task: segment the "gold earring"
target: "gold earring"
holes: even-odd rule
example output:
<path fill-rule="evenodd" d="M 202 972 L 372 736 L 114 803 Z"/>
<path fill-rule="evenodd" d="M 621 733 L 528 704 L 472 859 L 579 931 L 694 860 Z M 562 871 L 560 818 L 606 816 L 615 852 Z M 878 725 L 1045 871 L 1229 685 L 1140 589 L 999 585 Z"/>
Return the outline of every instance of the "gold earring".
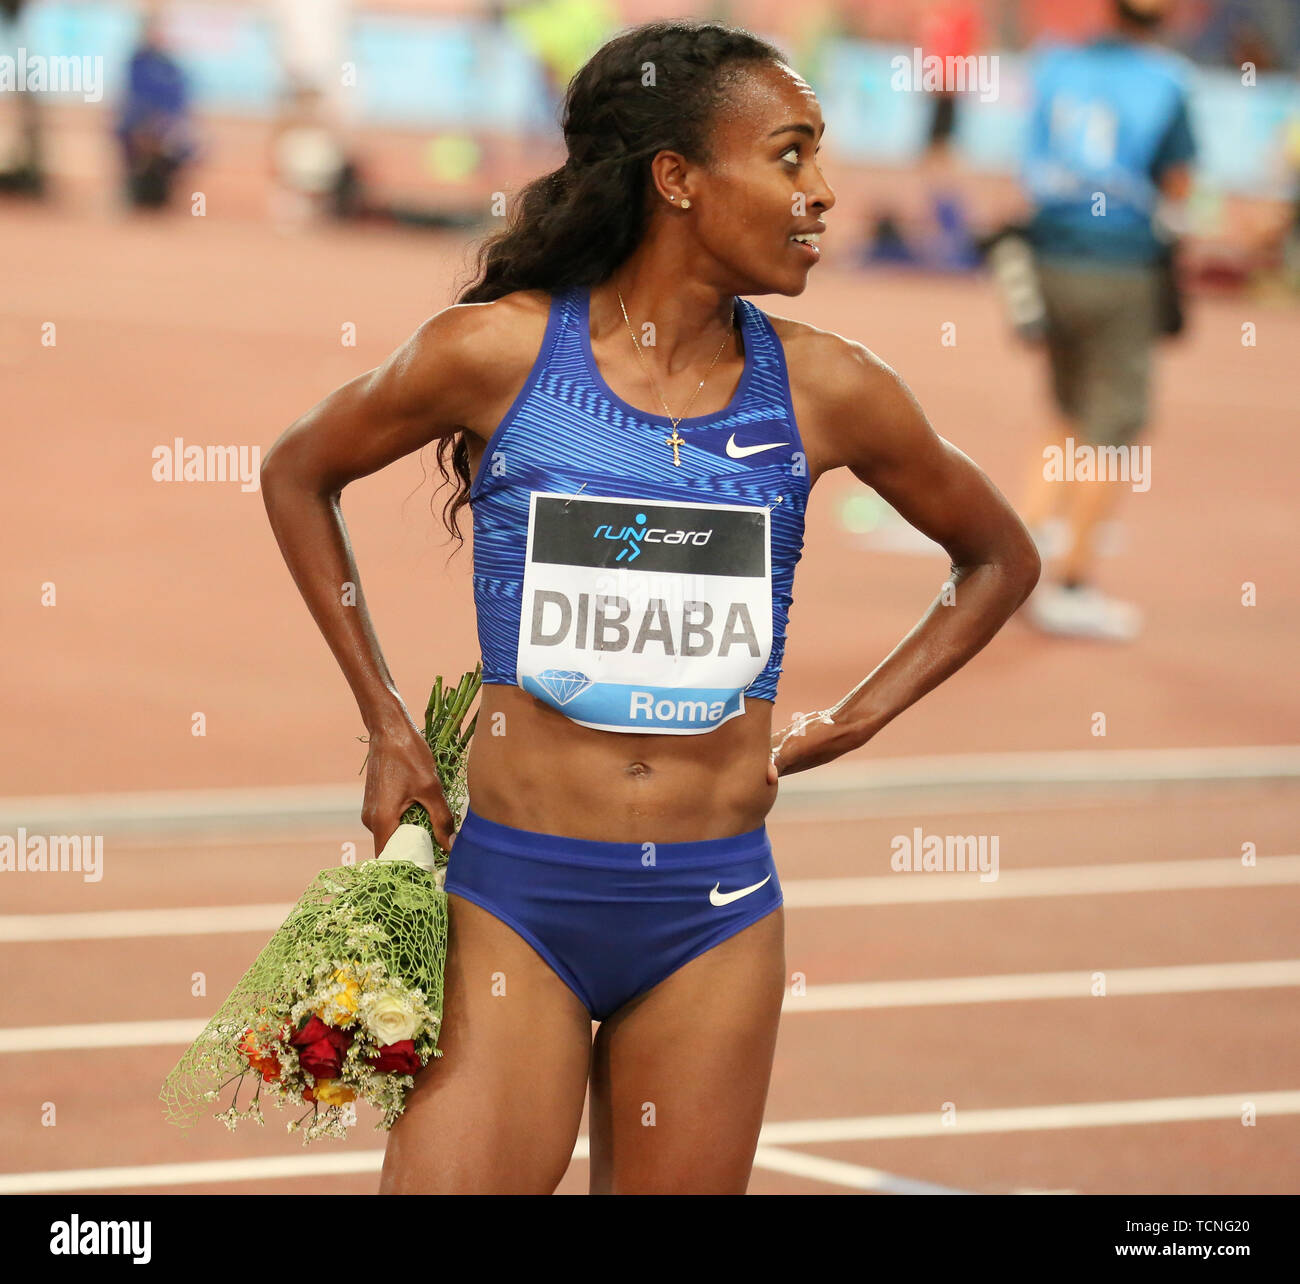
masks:
<path fill-rule="evenodd" d="M 681 204 L 681 208 L 685 210 L 690 208 L 690 202 L 689 198 L 683 198 Z"/>

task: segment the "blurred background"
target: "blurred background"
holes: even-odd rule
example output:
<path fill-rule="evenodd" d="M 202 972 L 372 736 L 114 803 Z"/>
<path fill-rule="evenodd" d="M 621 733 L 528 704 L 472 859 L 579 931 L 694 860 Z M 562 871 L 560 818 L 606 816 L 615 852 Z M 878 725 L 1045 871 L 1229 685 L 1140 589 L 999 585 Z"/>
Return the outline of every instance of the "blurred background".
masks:
<path fill-rule="evenodd" d="M 318 868 L 371 847 L 359 819 L 364 726 L 279 556 L 257 492 L 257 454 L 332 388 L 375 366 L 468 279 L 476 244 L 499 225 L 511 193 L 564 158 L 557 108 L 569 76 L 623 26 L 676 15 L 736 22 L 779 44 L 818 94 L 827 123 L 822 167 L 839 198 L 807 291 L 758 305 L 860 340 L 903 374 L 937 429 L 972 457 L 1015 502 L 1049 409 L 1045 369 L 1016 339 L 976 249 L 979 238 L 1026 210 L 1018 178 L 1035 46 L 1086 39 L 1108 21 L 1110 0 L 810 0 L 803 4 L 588 0 L 494 6 L 457 0 L 225 0 L 161 3 L 0 2 L 0 420 L 3 449 L 0 836 L 70 835 L 103 852 L 99 872 L 0 869 L 0 951 L 14 984 L 0 998 L 0 1190 L 373 1191 L 383 1148 L 365 1113 L 352 1140 L 304 1149 L 280 1130 L 179 1134 L 162 1121 L 157 1085 Z M 1143 606 L 1144 631 L 1126 646 L 1045 637 L 1014 618 L 985 651 L 854 755 L 784 781 L 770 826 L 786 892 L 790 994 L 752 1192 L 1294 1192 L 1300 1182 L 1300 1074 L 1294 1037 L 1300 944 L 1296 538 L 1300 6 L 1292 0 L 1181 0 L 1162 38 L 1190 61 L 1190 117 L 1198 148 L 1184 249 L 1189 328 L 1157 351 L 1149 489 L 1127 497 L 1098 557 L 1102 583 Z M 942 584 L 948 561 L 846 472 L 814 488 L 776 718 L 829 705 L 862 680 L 918 620 Z M 438 520 L 430 449 L 349 487 L 342 502 L 372 618 L 408 707 L 422 708 L 435 674 L 457 676 L 477 659 L 468 546 L 454 555 Z M 959 93 L 949 147 L 932 148 L 929 95 L 892 88 L 893 60 L 916 51 L 997 56 L 997 94 Z M 892 869 L 898 839 L 980 836 L 1000 851 L 999 877 Z M 173 473 L 191 447 L 230 451 L 230 475 Z M 561 1191 L 586 1191 L 584 1137 Z"/>
<path fill-rule="evenodd" d="M 596 46 L 623 26 L 674 15 L 710 18 L 746 26 L 779 45 L 817 90 L 826 121 L 828 162 L 837 167 L 839 253 L 858 251 L 875 240 L 877 217 L 889 213 L 918 248 L 943 233 L 921 166 L 931 114 L 929 95 L 891 88 L 891 59 L 900 53 L 999 55 L 996 94 L 961 94 L 949 164 L 962 195 L 962 220 L 983 227 L 1016 200 L 1015 173 L 1027 118 L 1027 52 L 1045 40 L 1082 40 L 1107 25 L 1111 0 L 823 0 L 795 7 L 777 3 L 693 4 L 685 0 L 541 0 L 537 3 L 477 4 L 454 0 L 280 0 L 151 4 L 6 0 L 8 44 L 52 58 L 100 59 L 99 102 L 74 91 L 11 95 L 0 139 L 8 188 L 50 188 L 65 205 L 101 206 L 121 192 L 126 133 L 162 133 L 156 149 L 184 164 L 184 193 L 199 187 L 228 214 L 293 216 L 286 192 L 265 190 L 273 173 L 285 187 L 330 192 L 334 209 L 356 216 L 377 212 L 411 222 L 481 223 L 491 217 L 490 199 L 563 157 L 557 110 L 567 80 Z M 1161 40 L 1194 62 L 1193 126 L 1200 150 L 1193 216 L 1195 271 L 1233 281 L 1278 269 L 1300 161 L 1300 7 L 1292 0 L 1175 0 Z M 931 249 L 961 265 L 960 245 Z"/>

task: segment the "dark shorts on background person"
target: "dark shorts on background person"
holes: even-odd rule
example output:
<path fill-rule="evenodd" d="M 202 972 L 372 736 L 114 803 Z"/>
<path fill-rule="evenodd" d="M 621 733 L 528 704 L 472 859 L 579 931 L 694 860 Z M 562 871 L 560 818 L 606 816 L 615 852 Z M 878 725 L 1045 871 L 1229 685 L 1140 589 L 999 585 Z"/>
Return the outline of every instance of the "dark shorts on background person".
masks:
<path fill-rule="evenodd" d="M 954 134 L 956 125 L 956 94 L 951 92 L 936 91 L 931 94 L 933 102 L 927 141 L 931 146 L 948 142 Z"/>
<path fill-rule="evenodd" d="M 1144 427 L 1148 416 L 1151 352 L 1158 338 L 1158 277 L 1154 267 L 1074 265 L 1061 260 L 1039 260 L 1038 271 L 1047 318 L 1047 344 L 1053 394 L 1060 409 L 1093 445 L 1125 445 Z"/>

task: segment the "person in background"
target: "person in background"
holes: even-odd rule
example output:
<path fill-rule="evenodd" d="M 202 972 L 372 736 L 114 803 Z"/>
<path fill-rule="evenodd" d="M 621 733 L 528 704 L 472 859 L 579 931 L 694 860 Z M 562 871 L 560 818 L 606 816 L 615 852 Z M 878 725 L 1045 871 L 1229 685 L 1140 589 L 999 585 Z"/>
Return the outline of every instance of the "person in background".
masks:
<path fill-rule="evenodd" d="M 194 157 L 195 149 L 189 109 L 189 97 L 184 71 L 168 51 L 157 12 L 148 12 L 143 19 L 138 43 L 127 66 L 127 83 L 115 132 L 120 145 L 127 201 L 135 208 L 162 208 L 169 203 L 173 182 L 179 170 Z"/>
<path fill-rule="evenodd" d="M 959 270 L 974 268 L 979 262 L 959 179 L 960 163 L 952 144 L 958 128 L 959 100 L 964 93 L 946 79 L 942 88 L 926 94 L 931 109 L 924 151 L 920 167 L 927 187 L 933 231 L 927 260 L 934 267 Z M 925 57 L 939 58 L 946 69 L 962 63 L 972 68 L 981 39 L 980 15 L 973 0 L 932 0 L 921 14 L 918 43 Z"/>
<path fill-rule="evenodd" d="M 353 0 L 263 0 L 271 23 L 281 83 L 269 137 L 269 211 L 276 229 L 288 233 L 327 217 L 353 217 L 360 214 L 362 160 L 354 129 L 357 71 L 351 39 Z"/>
<path fill-rule="evenodd" d="M 1108 454 L 1103 448 L 1131 446 L 1147 424 L 1151 354 L 1158 337 L 1177 328 L 1164 312 L 1170 298 L 1169 229 L 1178 225 L 1190 186 L 1195 147 L 1190 127 L 1185 60 L 1152 43 L 1171 0 L 1113 0 L 1113 28 L 1084 46 L 1048 48 L 1035 59 L 1036 98 L 1031 114 L 1024 180 L 1035 209 L 1028 226 L 1046 312 L 1045 345 L 1057 418 L 1048 441 L 1069 456 L 1082 444 L 1092 448 L 1099 466 Z M 1094 584 L 1095 534 L 1119 500 L 1123 480 L 1064 480 L 1049 472 L 1045 442 L 1034 447 L 1031 485 L 1021 514 L 1045 553 L 1050 519 L 1063 508 L 1067 540 L 1064 554 L 1024 607 L 1029 621 L 1049 633 L 1128 641 L 1141 630 L 1138 608 L 1103 594 Z"/>
<path fill-rule="evenodd" d="M 46 181 L 42 145 L 42 117 L 37 94 L 23 88 L 0 96 L 14 99 L 14 108 L 0 116 L 0 128 L 8 137 L 0 138 L 0 193 L 40 197 L 46 192 Z M 19 24 L 27 0 L 0 0 L 0 49 L 8 48 L 14 58 L 21 43 L 18 37 Z"/>
<path fill-rule="evenodd" d="M 273 214 L 277 224 L 283 231 L 304 225 L 327 214 L 344 214 L 338 203 L 341 191 L 355 180 L 358 172 L 341 146 L 337 132 L 331 127 L 321 91 L 309 83 L 296 83 L 289 87 L 273 125 L 271 144 L 271 170 L 273 186 Z"/>
<path fill-rule="evenodd" d="M 1290 180 L 1291 193 L 1288 219 L 1281 238 L 1282 260 L 1284 279 L 1291 290 L 1300 293 L 1300 111 L 1284 125 L 1282 149 Z"/>
<path fill-rule="evenodd" d="M 920 16 L 918 43 L 925 57 L 941 58 L 945 67 L 951 65 L 949 60 L 966 59 L 975 55 L 980 33 L 979 14 L 972 0 L 931 0 Z M 927 95 L 930 101 L 930 121 L 927 132 L 925 160 L 929 162 L 946 159 L 957 120 L 958 91 L 949 84 Z"/>

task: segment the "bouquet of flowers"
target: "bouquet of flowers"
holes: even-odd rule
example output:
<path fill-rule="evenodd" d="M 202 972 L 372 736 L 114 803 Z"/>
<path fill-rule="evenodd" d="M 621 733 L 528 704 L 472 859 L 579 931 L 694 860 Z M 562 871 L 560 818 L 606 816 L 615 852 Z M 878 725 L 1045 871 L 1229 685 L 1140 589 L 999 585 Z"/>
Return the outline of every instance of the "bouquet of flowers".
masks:
<path fill-rule="evenodd" d="M 401 1114 L 416 1071 L 438 1055 L 447 931 L 446 895 L 443 886 L 447 854 L 435 845 L 426 809 L 413 804 L 378 858 L 321 870 L 213 1018 L 165 1079 L 160 1094 L 169 1121 L 187 1127 L 232 1083 L 236 1084 L 229 1109 L 214 1115 L 233 1130 L 242 1118 L 265 1124 L 260 1101 L 311 1107 L 287 1124 L 289 1131 L 302 1130 L 304 1145 L 321 1135 L 345 1137 L 359 1097 L 383 1113 L 375 1128 L 386 1132 Z M 481 664 L 450 689 L 437 678 L 426 711 L 424 728 L 451 811 L 462 818 L 466 807 L 465 761 L 478 714 L 465 725 L 465 717 L 481 683 Z M 251 1099 L 241 1111 L 238 1098 L 250 1075 L 254 1086 Z"/>

